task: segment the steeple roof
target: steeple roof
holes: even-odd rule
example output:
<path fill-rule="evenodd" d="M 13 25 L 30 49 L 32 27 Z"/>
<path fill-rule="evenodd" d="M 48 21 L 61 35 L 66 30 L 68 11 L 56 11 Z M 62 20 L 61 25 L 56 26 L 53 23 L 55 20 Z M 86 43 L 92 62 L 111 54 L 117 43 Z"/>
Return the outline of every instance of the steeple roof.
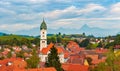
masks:
<path fill-rule="evenodd" d="M 45 29 L 43 30 L 47 30 L 47 26 L 44 20 L 44 18 L 42 24 L 41 22 L 40 30 Z"/>

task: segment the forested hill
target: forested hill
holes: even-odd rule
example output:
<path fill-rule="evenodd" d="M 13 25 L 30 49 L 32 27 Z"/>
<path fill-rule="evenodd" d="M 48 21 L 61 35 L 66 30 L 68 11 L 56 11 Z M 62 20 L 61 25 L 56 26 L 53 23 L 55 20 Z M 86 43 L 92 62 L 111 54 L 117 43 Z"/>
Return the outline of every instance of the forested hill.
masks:
<path fill-rule="evenodd" d="M 0 36 L 0 40 L 7 40 L 17 38 L 15 39 L 21 40 L 22 38 L 33 39 L 35 37 L 29 36 L 18 35 L 14 35 L 10 34 L 12 35 L 6 35 Z"/>

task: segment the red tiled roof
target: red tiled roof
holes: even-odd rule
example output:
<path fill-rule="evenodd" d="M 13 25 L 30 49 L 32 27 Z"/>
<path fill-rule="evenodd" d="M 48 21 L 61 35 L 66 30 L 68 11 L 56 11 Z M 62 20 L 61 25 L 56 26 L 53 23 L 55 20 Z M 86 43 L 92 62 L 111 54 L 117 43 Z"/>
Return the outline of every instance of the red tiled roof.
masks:
<path fill-rule="evenodd" d="M 76 42 L 72 41 L 70 41 L 67 46 L 68 49 L 72 52 L 80 53 L 78 52 L 85 49 L 79 47 L 79 46 Z"/>
<path fill-rule="evenodd" d="M 38 68 L 30 69 L 26 69 L 24 68 L 28 65 L 27 64 L 23 59 L 19 58 L 12 58 L 8 59 L 0 60 L 0 66 L 1 64 L 0 69 L 0 71 L 44 71 L 42 70 L 47 71 L 56 71 L 56 69 L 52 67 L 46 68 Z M 12 63 L 11 65 L 7 65 L 9 61 Z"/>
<path fill-rule="evenodd" d="M 120 45 L 115 45 L 115 47 L 113 48 L 120 49 Z"/>
<path fill-rule="evenodd" d="M 64 58 L 68 58 L 70 54 L 68 53 L 64 53 Z"/>
<path fill-rule="evenodd" d="M 18 58 L 10 58 L 8 59 L 0 60 L 0 66 L 1 64 L 0 69 L 0 71 L 14 71 L 14 69 L 24 69 L 27 65 L 28 64 L 24 61 L 22 60 L 24 59 Z M 11 65 L 8 65 L 8 62 L 11 62 Z"/>
<path fill-rule="evenodd" d="M 47 54 L 48 52 L 54 45 L 55 44 L 51 43 L 45 48 L 43 48 L 41 52 L 44 54 Z M 63 53 L 63 49 L 61 47 L 57 47 L 58 54 L 59 53 Z"/>
<path fill-rule="evenodd" d="M 76 57 L 70 57 L 67 61 L 67 63 L 78 64 L 79 64 L 83 65 L 84 63 L 84 58 L 82 57 L 78 57 L 74 56 Z"/>
<path fill-rule="evenodd" d="M 56 71 L 56 69 L 52 67 L 48 67 L 50 68 L 41 68 L 29 69 L 25 71 Z"/>
<path fill-rule="evenodd" d="M 98 64 L 102 62 L 105 62 L 105 59 L 98 59 L 96 60 L 92 60 L 92 64 Z"/>
<path fill-rule="evenodd" d="M 108 52 L 108 49 L 99 48 L 95 50 L 97 54 L 98 53 L 104 53 Z"/>
<path fill-rule="evenodd" d="M 43 48 L 41 52 L 44 54 L 48 54 L 47 53 L 54 45 L 55 44 L 51 43 L 45 48 Z"/>
<path fill-rule="evenodd" d="M 62 68 L 66 71 L 88 71 L 88 66 L 77 64 L 62 64 Z"/>

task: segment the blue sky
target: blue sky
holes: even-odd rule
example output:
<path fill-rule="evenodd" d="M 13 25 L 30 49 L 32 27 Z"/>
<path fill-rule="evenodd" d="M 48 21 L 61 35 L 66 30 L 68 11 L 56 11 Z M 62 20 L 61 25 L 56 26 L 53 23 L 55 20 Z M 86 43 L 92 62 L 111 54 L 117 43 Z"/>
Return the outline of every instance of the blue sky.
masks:
<path fill-rule="evenodd" d="M 82 27 L 85 24 L 89 25 L 91 27 L 98 27 L 108 29 L 113 29 L 120 31 L 120 1 L 118 0 L 0 0 L 0 31 L 8 31 L 13 33 L 24 30 L 28 30 L 32 29 L 37 28 L 39 27 L 42 21 L 43 17 L 44 17 L 48 26 L 48 28 L 56 29 L 61 27 L 66 28 L 78 29 Z"/>

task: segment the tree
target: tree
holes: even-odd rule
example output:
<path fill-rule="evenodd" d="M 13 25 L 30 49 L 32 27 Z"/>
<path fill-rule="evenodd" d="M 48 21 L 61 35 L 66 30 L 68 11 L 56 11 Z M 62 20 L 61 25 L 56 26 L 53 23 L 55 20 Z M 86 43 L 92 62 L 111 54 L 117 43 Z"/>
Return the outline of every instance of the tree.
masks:
<path fill-rule="evenodd" d="M 33 49 L 32 56 L 28 59 L 26 61 L 28 65 L 27 67 L 30 68 L 37 68 L 39 63 L 39 58 L 37 54 L 35 49 Z"/>
<path fill-rule="evenodd" d="M 16 56 L 17 57 L 24 58 L 24 53 L 25 52 L 21 51 L 18 53 L 17 51 Z"/>
<path fill-rule="evenodd" d="M 88 57 L 86 57 L 87 60 L 89 65 L 92 65 L 92 58 Z"/>
<path fill-rule="evenodd" d="M 40 38 L 34 38 L 31 42 L 35 44 L 36 46 L 40 46 Z"/>
<path fill-rule="evenodd" d="M 117 35 L 115 39 L 115 43 L 114 41 L 115 45 L 120 45 L 120 35 Z"/>
<path fill-rule="evenodd" d="M 100 47 L 101 49 L 102 45 L 102 42 L 99 42 L 97 46 L 98 47 Z"/>
<path fill-rule="evenodd" d="M 22 38 L 21 40 L 21 44 L 23 45 L 27 45 L 30 49 L 32 46 L 30 40 L 26 38 Z"/>
<path fill-rule="evenodd" d="M 82 36 L 83 35 L 84 38 L 86 36 L 84 32 L 83 32 Z"/>
<path fill-rule="evenodd" d="M 88 49 L 92 49 L 92 43 L 89 43 L 87 47 L 85 48 Z"/>
<path fill-rule="evenodd" d="M 93 71 L 120 71 L 120 56 L 115 56 L 114 52 L 112 48 L 113 47 L 109 47 L 110 49 L 108 53 L 107 52 L 107 57 L 106 61 L 99 64 L 97 64 L 99 65 L 92 70 Z"/>
<path fill-rule="evenodd" d="M 46 39 L 49 39 L 47 41 L 49 45 L 52 41 L 52 43 L 56 43 L 56 37 L 54 36 L 52 36 Z"/>
<path fill-rule="evenodd" d="M 59 55 L 58 57 L 57 49 L 54 47 L 52 47 L 49 54 L 48 55 L 48 59 L 45 64 L 47 68 L 48 67 L 55 67 L 57 71 L 62 71 L 61 64 L 59 60 Z"/>
<path fill-rule="evenodd" d="M 61 36 L 61 32 L 59 32 L 58 35 Z"/>
<path fill-rule="evenodd" d="M 80 43 L 81 48 L 82 47 L 87 47 L 90 42 L 89 43 L 89 39 L 86 39 L 84 40 Z"/>
<path fill-rule="evenodd" d="M 11 58 L 12 57 L 12 53 L 10 51 L 7 55 L 8 58 Z"/>

